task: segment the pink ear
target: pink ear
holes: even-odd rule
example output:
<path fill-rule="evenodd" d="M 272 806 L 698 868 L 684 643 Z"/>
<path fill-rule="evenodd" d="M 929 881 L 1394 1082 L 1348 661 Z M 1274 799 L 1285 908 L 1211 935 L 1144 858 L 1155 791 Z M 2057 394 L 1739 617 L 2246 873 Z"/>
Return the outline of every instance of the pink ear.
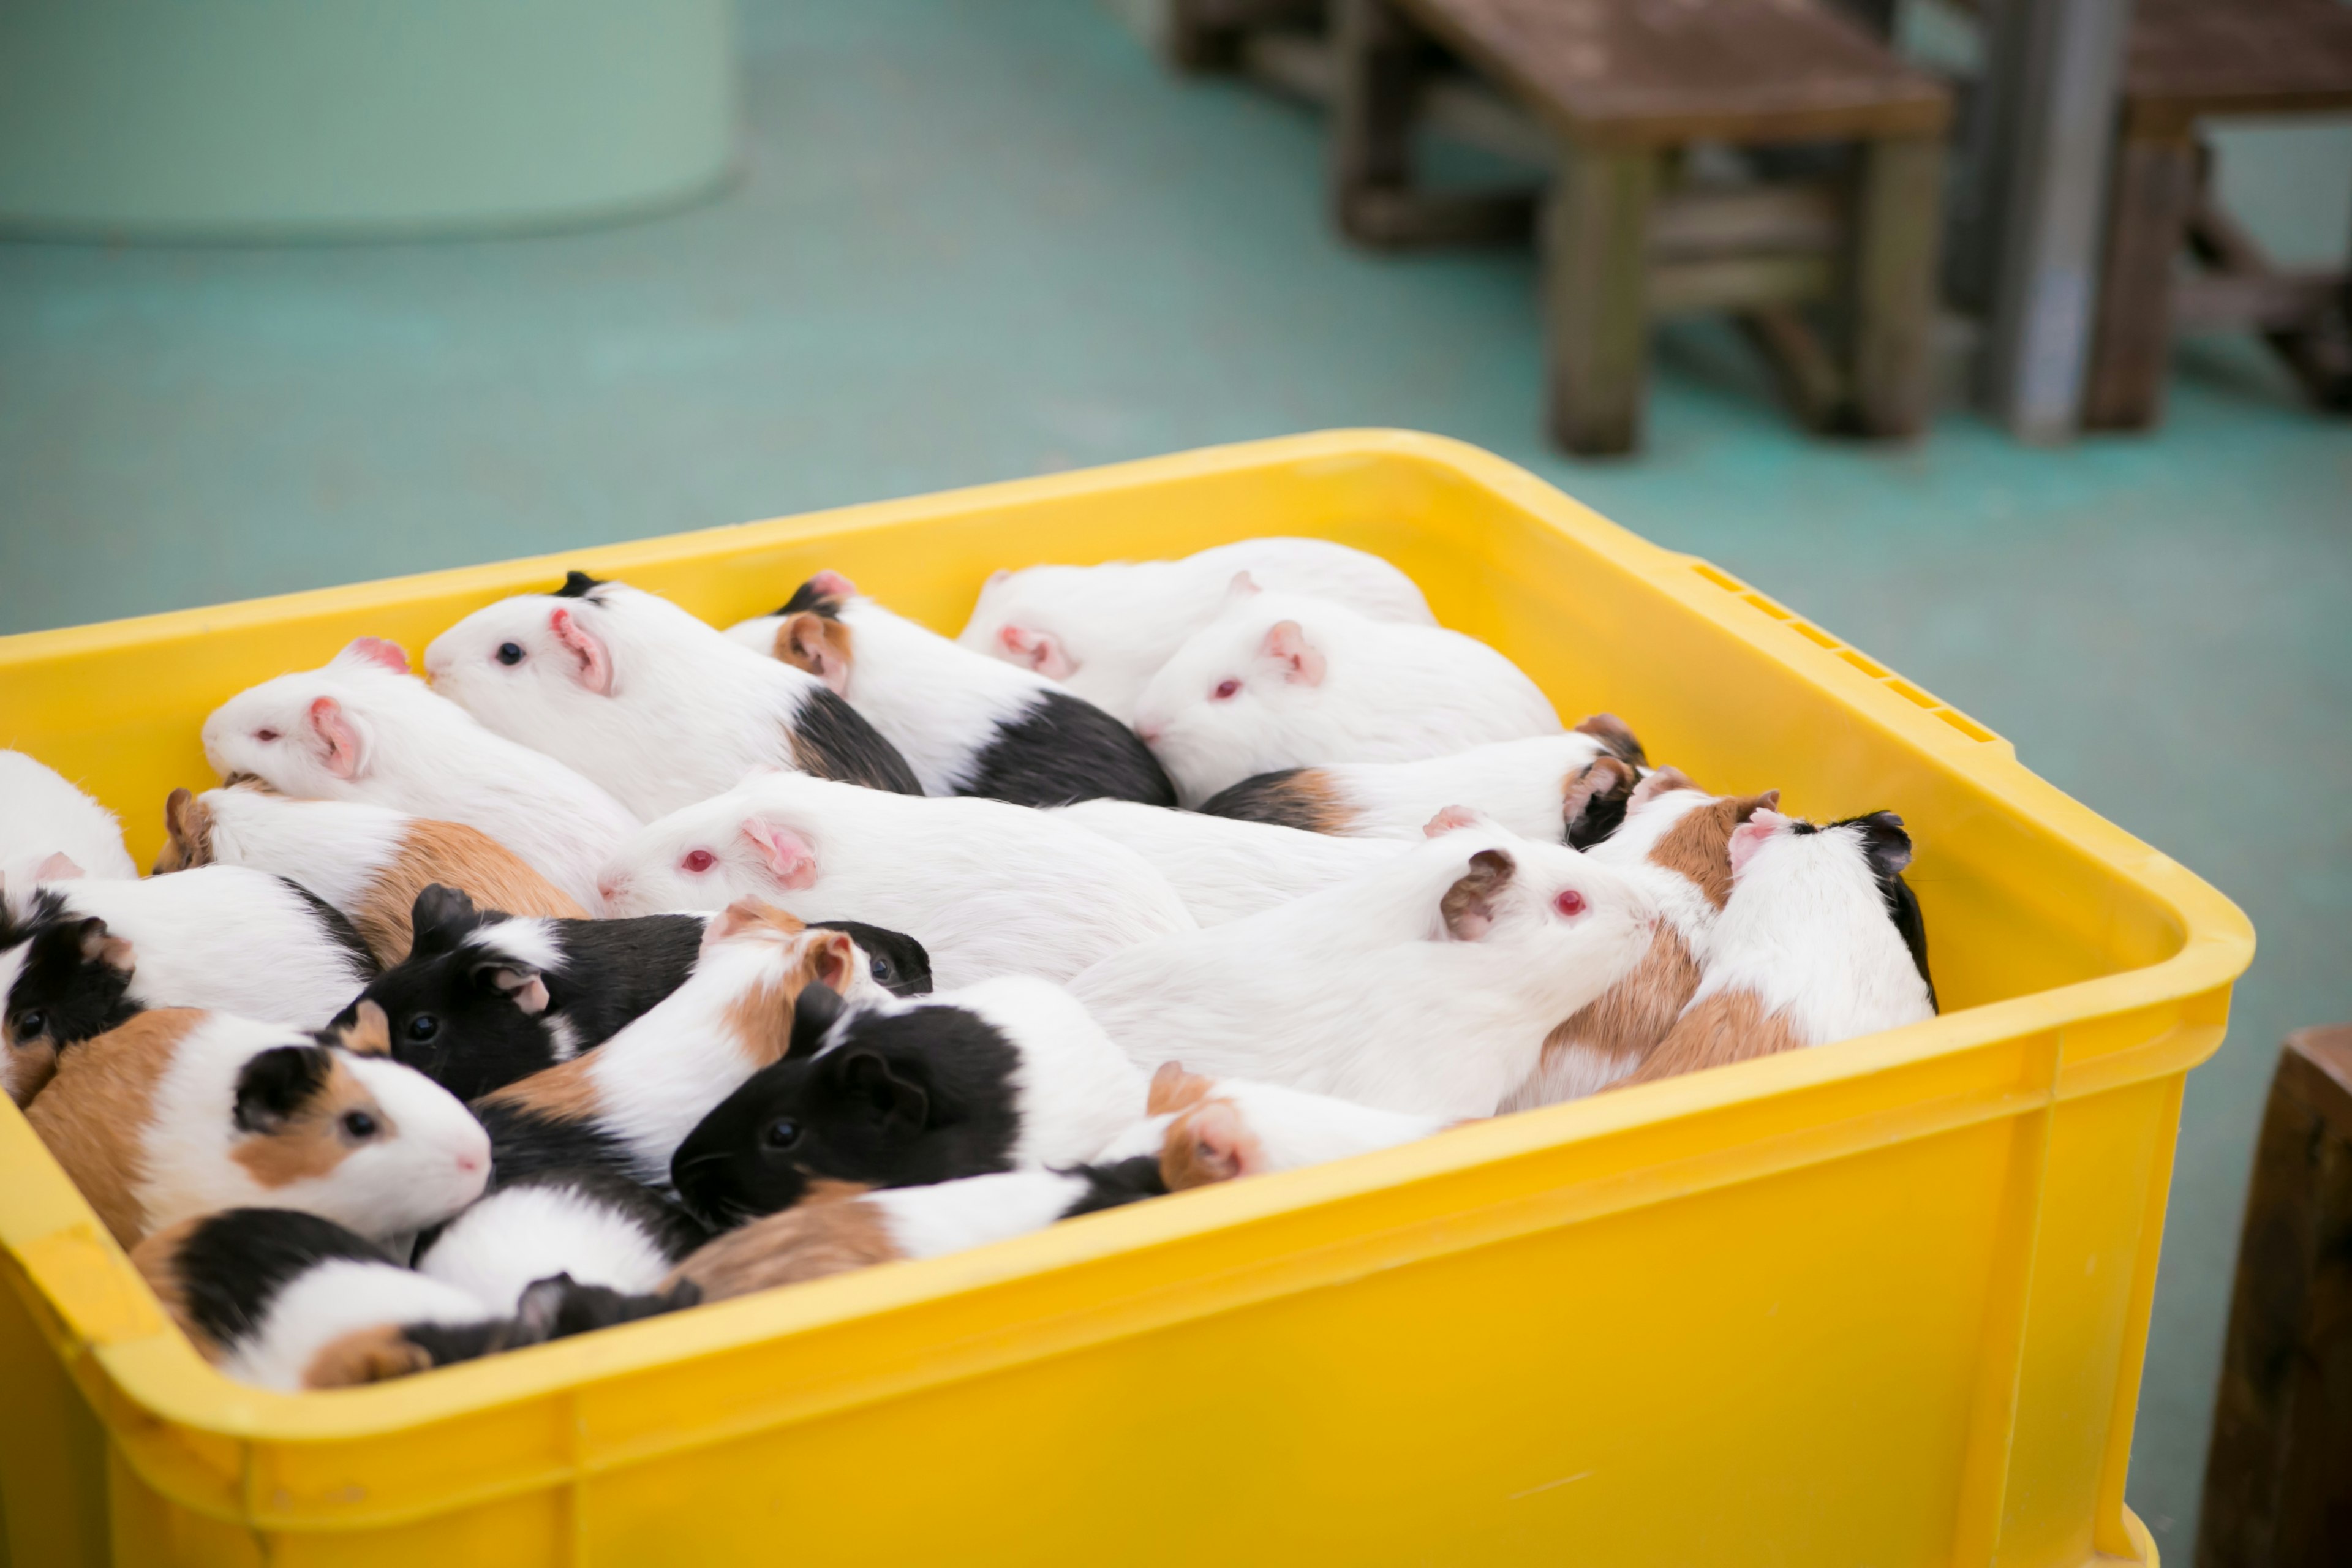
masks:
<path fill-rule="evenodd" d="M 744 837 L 761 851 L 777 883 L 788 889 L 804 889 L 814 885 L 819 874 L 815 852 L 806 840 L 790 829 L 757 817 L 746 820 L 741 830 Z"/>
<path fill-rule="evenodd" d="M 1638 809 L 1659 795 L 1678 790 L 1695 790 L 1699 787 L 1679 769 L 1670 765 L 1659 767 L 1642 778 L 1628 799 L 1626 808 L 1629 812 Z"/>
<path fill-rule="evenodd" d="M 600 695 L 611 695 L 612 669 L 604 644 L 579 625 L 569 607 L 559 606 L 551 613 L 549 624 L 551 632 L 562 645 L 572 653 L 576 661 L 575 677 L 586 690 Z"/>
<path fill-rule="evenodd" d="M 344 716 L 337 700 L 322 695 L 312 702 L 308 714 L 313 731 L 325 749 L 324 763 L 330 772 L 345 780 L 357 778 L 362 765 L 359 735 Z"/>
<path fill-rule="evenodd" d="M 1748 821 L 1735 828 L 1729 839 L 1727 850 L 1735 879 L 1768 840 L 1787 826 L 1789 819 L 1773 810 L 1757 810 Z"/>
<path fill-rule="evenodd" d="M 52 853 L 42 862 L 33 875 L 36 882 L 82 879 L 86 874 L 85 870 L 65 852 Z"/>
<path fill-rule="evenodd" d="M 1049 633 L 1034 632 L 1009 623 L 999 631 L 999 643 L 1013 658 L 1013 662 L 1024 664 L 1037 673 L 1055 680 L 1066 679 L 1076 671 L 1077 666 L 1066 653 L 1056 637 Z"/>
<path fill-rule="evenodd" d="M 411 666 L 404 649 L 397 644 L 385 639 L 371 637 L 364 637 L 352 640 L 343 651 L 343 656 L 376 665 L 396 673 L 406 674 L 411 673 Z"/>
<path fill-rule="evenodd" d="M 845 598 L 856 596 L 858 592 L 853 582 L 841 574 L 830 570 L 819 571 L 807 583 L 821 595 Z"/>
<path fill-rule="evenodd" d="M 1006 568 L 998 568 L 992 572 L 986 581 L 985 587 L 992 588 L 1009 579 L 1013 574 L 1011 570 Z"/>
<path fill-rule="evenodd" d="M 1325 678 L 1327 666 L 1324 655 L 1308 642 L 1299 622 L 1286 620 L 1275 624 L 1267 632 L 1263 644 L 1263 652 L 1269 659 L 1286 667 L 1286 679 L 1292 683 L 1319 686 Z"/>
<path fill-rule="evenodd" d="M 1263 591 L 1251 574 L 1246 570 L 1237 573 L 1229 583 L 1227 595 L 1232 601 L 1255 596 Z"/>
<path fill-rule="evenodd" d="M 1424 837 L 1434 838 L 1454 831 L 1480 826 L 1486 819 L 1483 815 L 1474 808 L 1465 805 L 1454 805 L 1441 808 L 1423 826 Z"/>

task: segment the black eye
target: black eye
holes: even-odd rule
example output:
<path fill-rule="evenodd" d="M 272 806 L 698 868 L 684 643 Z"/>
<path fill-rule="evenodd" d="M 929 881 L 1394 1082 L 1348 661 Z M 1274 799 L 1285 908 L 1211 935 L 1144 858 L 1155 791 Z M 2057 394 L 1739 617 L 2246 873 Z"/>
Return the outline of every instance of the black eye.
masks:
<path fill-rule="evenodd" d="M 355 1110 L 344 1113 L 341 1124 L 344 1134 L 355 1140 L 364 1140 L 374 1136 L 380 1129 L 375 1118 L 366 1111 Z"/>
<path fill-rule="evenodd" d="M 797 1123 L 788 1119 L 780 1119 L 768 1126 L 764 1133 L 764 1142 L 770 1148 L 783 1149 L 791 1147 L 800 1140 L 802 1131 Z"/>
<path fill-rule="evenodd" d="M 496 656 L 500 663 L 509 666 L 513 666 L 520 663 L 524 656 L 524 650 L 519 644 L 510 641 L 502 644 L 499 648 Z"/>
<path fill-rule="evenodd" d="M 46 1033 L 47 1022 L 45 1012 L 38 1009 L 29 1009 L 18 1016 L 14 1032 L 18 1042 L 26 1042 Z"/>
<path fill-rule="evenodd" d="M 869 973 L 877 983 L 887 985 L 895 978 L 895 969 L 887 958 L 878 954 L 871 957 L 869 963 Z"/>
<path fill-rule="evenodd" d="M 410 1039 L 419 1042 L 429 1041 L 436 1037 L 441 1026 L 437 1016 L 430 1014 L 420 1014 L 412 1017 L 406 1026 L 406 1034 Z"/>

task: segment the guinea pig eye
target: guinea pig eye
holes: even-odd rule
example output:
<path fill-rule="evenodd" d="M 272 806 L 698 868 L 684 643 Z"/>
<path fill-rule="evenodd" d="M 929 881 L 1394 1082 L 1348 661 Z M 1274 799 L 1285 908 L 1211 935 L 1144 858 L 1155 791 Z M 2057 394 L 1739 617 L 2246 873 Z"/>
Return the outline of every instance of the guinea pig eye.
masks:
<path fill-rule="evenodd" d="M 255 731 L 254 737 L 257 742 L 267 743 L 277 742 L 280 737 L 279 732 L 273 729 L 264 728 Z"/>
<path fill-rule="evenodd" d="M 1213 700 L 1231 700 L 1241 689 L 1242 684 L 1239 679 L 1229 678 L 1218 683 L 1213 693 Z"/>
<path fill-rule="evenodd" d="M 873 979 L 878 983 L 887 985 L 895 978 L 895 968 L 886 957 L 877 954 L 869 959 L 869 972 Z"/>
<path fill-rule="evenodd" d="M 412 1017 L 407 1024 L 405 1033 L 410 1039 L 419 1042 L 430 1041 L 437 1036 L 441 1026 L 437 1016 L 428 1014 L 420 1014 Z"/>
<path fill-rule="evenodd" d="M 496 653 L 496 657 L 501 664 L 511 667 L 519 664 L 524 657 L 524 650 L 519 644 L 509 641 L 501 644 Z"/>
<path fill-rule="evenodd" d="M 698 848 L 686 855 L 680 862 L 681 868 L 690 874 L 698 875 L 708 872 L 716 864 L 716 857 L 707 849 Z"/>
<path fill-rule="evenodd" d="M 777 1149 L 789 1149 L 800 1140 L 802 1131 L 797 1123 L 788 1119 L 781 1119 L 768 1125 L 762 1136 L 767 1146 Z"/>
<path fill-rule="evenodd" d="M 30 1009 L 19 1015 L 14 1033 L 19 1040 L 27 1040 L 46 1034 L 47 1021 L 45 1013 L 38 1009 Z"/>
<path fill-rule="evenodd" d="M 354 1110 L 345 1113 L 341 1120 L 341 1127 L 345 1135 L 354 1140 L 364 1140 L 375 1136 L 379 1130 L 379 1124 L 374 1117 L 365 1110 Z"/>
<path fill-rule="evenodd" d="M 1554 907 L 1561 916 L 1572 919 L 1583 913 L 1587 907 L 1587 900 L 1582 893 L 1574 889 L 1561 890 L 1553 900 Z"/>

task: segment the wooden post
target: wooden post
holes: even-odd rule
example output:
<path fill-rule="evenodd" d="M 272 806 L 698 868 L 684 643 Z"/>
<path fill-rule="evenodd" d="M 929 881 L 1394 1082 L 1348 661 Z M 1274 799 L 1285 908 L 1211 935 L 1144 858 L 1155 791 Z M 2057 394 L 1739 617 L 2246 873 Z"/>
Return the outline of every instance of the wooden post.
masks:
<path fill-rule="evenodd" d="M 1549 364 L 1549 426 L 1555 437 L 1568 451 L 1583 457 L 1628 453 L 1638 444 L 1645 387 L 1648 331 L 1646 281 L 1649 216 L 1658 180 L 1660 154 L 1653 151 L 1590 148 L 1565 142 L 1544 214 L 1542 259 Z"/>
<path fill-rule="evenodd" d="M 2195 1568 L 2337 1568 L 2352 1561 L 2352 1025 L 2298 1031 L 2282 1051 L 2259 1141 L 2243 1228 L 2203 1497 Z"/>
<path fill-rule="evenodd" d="M 1331 134 L 1331 186 L 1335 218 L 1341 231 L 1360 243 L 1378 244 L 1388 238 L 1382 205 L 1394 202 L 1411 188 L 1411 137 L 1416 37 L 1387 0 L 1339 0 L 1333 33 L 1336 79 Z"/>
<path fill-rule="evenodd" d="M 1860 435 L 1906 437 L 1924 429 L 1930 411 L 1940 216 L 1943 195 L 1944 143 L 1937 138 L 1876 140 L 1864 145 L 1854 205 L 1851 291 L 1853 419 Z"/>
<path fill-rule="evenodd" d="M 2198 161 L 2193 142 L 2185 136 L 2126 140 L 2119 148 L 2112 189 L 2092 361 L 2084 406 L 2084 423 L 2090 428 L 2146 428 L 2160 416 L 2170 348 L 2172 274 L 2182 251 L 2196 195 Z"/>

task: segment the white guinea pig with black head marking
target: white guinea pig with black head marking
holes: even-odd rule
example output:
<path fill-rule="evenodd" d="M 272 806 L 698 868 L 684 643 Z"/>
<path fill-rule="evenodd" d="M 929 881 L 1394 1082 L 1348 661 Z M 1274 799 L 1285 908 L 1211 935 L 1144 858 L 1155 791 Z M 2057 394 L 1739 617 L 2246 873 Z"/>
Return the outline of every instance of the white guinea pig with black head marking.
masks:
<path fill-rule="evenodd" d="M 1092 566 L 1041 565 L 992 574 L 959 640 L 964 647 L 1053 679 L 1124 721 L 1132 720 L 1135 701 L 1152 677 L 1186 639 L 1218 616 L 1235 574 L 1246 572 L 1270 590 L 1311 595 L 1345 605 L 1376 619 L 1433 625 L 1435 621 L 1420 590 L 1401 571 L 1376 556 L 1324 540 L 1269 536 L 1212 548 L 1176 561 L 1117 562 Z"/>
<path fill-rule="evenodd" d="M 1054 815 L 1128 847 L 1160 869 L 1202 927 L 1246 917 L 1349 879 L 1405 851 L 1406 844 L 1391 839 L 1343 837 L 1275 824 L 1162 808 L 1127 801 L 1094 800 L 1062 808 Z"/>
<path fill-rule="evenodd" d="M 1244 779 L 1280 769 L 1341 763 L 1406 762 L 1443 756 L 1492 742 L 1561 733 L 1562 724 L 1541 691 L 1505 657 L 1474 638 L 1441 627 L 1371 620 L 1340 605 L 1299 595 L 1262 593 L 1245 574 L 1236 579 L 1223 612 L 1175 652 L 1135 703 L 1135 727 L 1167 769 L 1185 804 L 1194 806 Z"/>
<path fill-rule="evenodd" d="M 667 600 L 640 589 L 573 572 L 557 593 L 511 596 L 471 614 L 431 642 L 423 661 L 436 688 L 499 734 L 544 752 L 594 780 L 648 819 L 719 794 L 757 766 L 781 766 L 879 790 L 919 795 L 922 787 L 898 751 L 849 703 L 815 677 L 743 647 Z"/>
<path fill-rule="evenodd" d="M 18 873 L 60 854 L 80 869 L 79 874 L 110 879 L 133 879 L 138 872 L 126 849 L 119 822 L 110 812 L 50 768 L 22 752 L 0 750 L 0 873 Z"/>
<path fill-rule="evenodd" d="M 463 1104 L 424 1076 L 395 1063 L 324 1047 L 299 1031 L 219 1013 L 161 1008 L 68 1052 L 55 1079 L 26 1111 L 27 1119 L 121 1245 L 129 1247 L 152 1231 L 199 1214 L 245 1205 L 298 1209 L 324 1215 L 376 1241 L 400 1237 L 448 1218 L 480 1194 L 490 1173 L 488 1136 Z"/>
<path fill-rule="evenodd" d="M 426 818 L 469 825 L 511 850 L 577 902 L 593 909 L 594 868 L 638 823 L 621 803 L 553 757 L 495 734 L 409 673 L 401 648 L 377 638 L 360 638 L 320 669 L 281 676 L 244 691 L 210 714 L 202 731 L 206 758 L 226 780 L 250 774 L 284 796 L 373 803 Z"/>

